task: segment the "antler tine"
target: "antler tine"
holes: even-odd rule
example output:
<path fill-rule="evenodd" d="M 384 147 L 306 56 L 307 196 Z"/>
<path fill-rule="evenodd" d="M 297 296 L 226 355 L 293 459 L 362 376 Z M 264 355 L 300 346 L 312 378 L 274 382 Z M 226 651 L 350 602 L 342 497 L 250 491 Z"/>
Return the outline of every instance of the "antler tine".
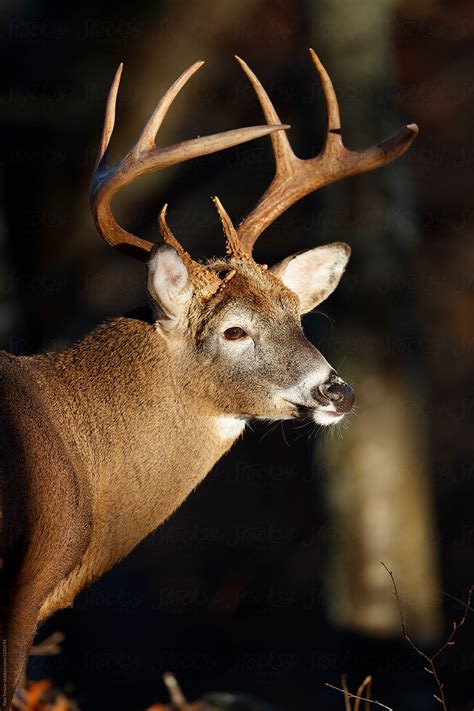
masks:
<path fill-rule="evenodd" d="M 230 217 L 218 197 L 216 195 L 212 198 L 222 224 L 223 229 L 226 239 L 226 248 L 227 254 L 239 258 L 244 258 L 248 256 L 242 251 L 237 232 Z"/>
<path fill-rule="evenodd" d="M 291 147 L 285 132 L 282 131 L 271 136 L 273 150 L 275 158 L 276 175 L 286 176 L 291 175 L 294 171 L 294 165 L 298 160 Z M 267 93 L 257 77 L 246 62 L 237 55 L 234 56 L 249 79 L 260 102 L 265 117 L 268 124 L 273 123 L 281 124 L 280 118 Z"/>
<path fill-rule="evenodd" d="M 327 140 L 339 139 L 338 143 L 343 143 L 340 137 L 341 131 L 341 124 L 339 106 L 336 94 L 331 80 L 326 70 L 314 50 L 310 48 L 310 54 L 320 79 L 324 94 L 327 114 Z"/>
<path fill-rule="evenodd" d="M 204 63 L 200 61 L 195 63 L 182 73 L 161 99 L 132 150 L 116 165 L 109 167 L 108 160 L 108 152 L 115 121 L 115 108 L 122 67 L 117 70 L 108 96 L 105 120 L 99 153 L 92 181 L 90 199 L 93 216 L 97 228 L 102 237 L 111 245 L 129 255 L 143 260 L 147 259 L 153 243 L 130 234 L 117 223 L 112 213 L 111 202 L 115 194 L 122 188 L 141 175 L 201 156 L 210 154 L 272 133 L 288 127 L 281 125 L 268 125 L 239 128 L 212 135 L 189 140 L 164 148 L 156 148 L 155 137 L 173 101 L 191 77 Z"/>
<path fill-rule="evenodd" d="M 206 299 L 214 295 L 222 286 L 223 282 L 216 273 L 202 264 L 192 259 L 188 252 L 183 248 L 172 232 L 166 220 L 166 215 L 168 206 L 166 203 L 160 212 L 158 220 L 159 230 L 164 242 L 173 248 L 181 258 L 187 269 L 195 290 L 200 296 Z"/>
<path fill-rule="evenodd" d="M 334 88 L 328 74 L 314 51 L 310 50 L 311 56 L 322 85 L 327 111 L 327 127 L 325 144 L 320 154 L 313 158 L 303 160 L 296 157 L 285 134 L 272 136 L 272 141 L 276 167 L 274 179 L 252 212 L 242 221 L 237 230 L 241 250 L 248 255 L 251 255 L 254 244 L 264 230 L 291 206 L 308 194 L 328 184 L 352 175 L 369 171 L 387 164 L 401 155 L 408 149 L 418 133 L 417 124 L 410 124 L 403 127 L 389 138 L 364 151 L 352 151 L 346 148 L 342 142 L 339 108 Z M 250 80 L 258 97 L 267 121 L 279 118 L 268 96 L 255 75 L 245 63 L 239 59 L 240 64 Z"/>
<path fill-rule="evenodd" d="M 107 162 L 109 145 L 115 124 L 116 110 L 116 104 L 123 68 L 123 61 L 117 69 L 109 92 L 106 107 L 103 130 L 101 140 L 100 146 L 96 162 L 96 168 L 104 162 Z"/>
<path fill-rule="evenodd" d="M 145 150 L 155 147 L 155 139 L 157 134 L 166 115 L 174 100 L 188 81 L 205 63 L 203 60 L 197 61 L 181 74 L 179 78 L 175 81 L 157 105 L 146 125 L 136 145 L 135 150 Z"/>
<path fill-rule="evenodd" d="M 164 242 L 175 249 L 180 255 L 184 262 L 192 261 L 190 255 L 184 249 L 175 237 L 168 225 L 166 217 L 168 205 L 166 202 L 163 206 L 159 214 L 158 221 L 158 225 L 160 233 Z"/>
<path fill-rule="evenodd" d="M 310 54 L 322 85 L 327 113 L 326 141 L 321 155 L 309 160 L 313 165 L 317 164 L 325 153 L 329 153 L 332 147 L 348 160 L 350 172 L 340 177 L 362 172 L 366 172 L 385 165 L 403 154 L 409 147 L 418 133 L 418 126 L 413 123 L 402 127 L 391 136 L 372 147 L 363 151 L 352 151 L 346 148 L 343 143 L 339 107 L 337 97 L 331 80 L 326 70 L 314 50 L 310 48 Z"/>

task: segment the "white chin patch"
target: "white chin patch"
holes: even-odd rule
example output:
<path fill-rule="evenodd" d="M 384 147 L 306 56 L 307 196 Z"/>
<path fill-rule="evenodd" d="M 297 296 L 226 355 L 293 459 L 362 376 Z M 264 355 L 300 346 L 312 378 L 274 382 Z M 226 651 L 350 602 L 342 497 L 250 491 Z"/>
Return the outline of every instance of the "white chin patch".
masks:
<path fill-rule="evenodd" d="M 313 418 L 316 423 L 320 425 L 327 426 L 335 424 L 340 421 L 341 421 L 344 416 L 344 412 L 343 414 L 327 411 L 317 410 L 313 412 Z"/>
<path fill-rule="evenodd" d="M 241 435 L 245 429 L 246 423 L 246 419 L 230 416 L 220 416 L 216 418 L 216 424 L 218 436 L 223 439 L 234 439 Z"/>

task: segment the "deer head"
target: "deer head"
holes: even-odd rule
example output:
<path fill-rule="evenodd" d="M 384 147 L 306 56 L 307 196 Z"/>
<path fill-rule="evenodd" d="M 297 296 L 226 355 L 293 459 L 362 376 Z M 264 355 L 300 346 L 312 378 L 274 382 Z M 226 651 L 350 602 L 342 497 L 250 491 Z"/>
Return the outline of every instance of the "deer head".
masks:
<path fill-rule="evenodd" d="M 183 73 L 159 103 L 133 150 L 118 165 L 108 167 L 108 148 L 113 129 L 121 66 L 116 74 L 108 100 L 104 130 L 91 191 L 91 208 L 99 232 L 110 245 L 147 263 L 147 287 L 158 334 L 165 339 L 175 368 L 186 375 L 186 391 L 203 411 L 244 420 L 248 418 L 283 419 L 309 415 L 320 425 L 336 423 L 351 409 L 355 399 L 353 389 L 342 380 L 317 349 L 302 334 L 301 315 L 313 309 L 333 292 L 342 277 L 351 251 L 344 242 L 320 246 L 291 256 L 269 269 L 253 260 L 252 249 L 257 239 L 276 218 L 305 195 L 336 180 L 381 167 L 407 151 L 418 131 L 414 124 L 403 127 L 391 137 L 363 152 L 347 150 L 342 141 L 338 103 L 330 78 L 313 50 L 310 55 L 323 86 L 328 118 L 325 146 L 317 157 L 302 161 L 294 154 L 277 113 L 259 80 L 243 60 L 237 59 L 256 92 L 268 125 L 243 129 L 191 140 L 160 150 L 155 145 L 155 136 L 174 98 L 203 62 L 198 62 Z M 120 188 L 142 174 L 266 134 L 271 134 L 276 170 L 273 181 L 253 211 L 236 228 L 218 198 L 213 198 L 226 236 L 227 257 L 200 263 L 192 259 L 170 230 L 166 220 L 166 204 L 159 215 L 159 227 L 163 243 L 156 245 L 129 233 L 117 224 L 110 208 L 111 199 Z"/>

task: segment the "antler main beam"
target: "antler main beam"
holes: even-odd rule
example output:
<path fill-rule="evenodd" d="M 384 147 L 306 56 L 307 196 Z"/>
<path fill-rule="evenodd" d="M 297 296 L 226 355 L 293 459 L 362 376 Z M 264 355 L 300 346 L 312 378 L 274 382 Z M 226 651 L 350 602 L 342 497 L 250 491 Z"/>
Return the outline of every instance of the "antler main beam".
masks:
<path fill-rule="evenodd" d="M 198 61 L 185 70 L 160 100 L 133 149 L 117 164 L 109 166 L 109 146 L 115 122 L 116 102 L 123 65 L 118 68 L 109 93 L 101 143 L 93 177 L 90 199 L 94 221 L 101 236 L 111 245 L 132 256 L 146 261 L 154 243 L 129 233 L 116 222 L 111 209 L 111 201 L 118 191 L 141 175 L 252 140 L 270 134 L 276 166 L 274 179 L 257 205 L 235 230 L 222 205 L 217 200 L 216 205 L 226 233 L 228 253 L 240 258 L 251 256 L 254 244 L 263 231 L 291 206 L 308 194 L 335 181 L 384 166 L 404 153 L 412 143 L 418 132 L 416 124 L 406 125 L 390 137 L 365 151 L 351 151 L 343 145 L 338 101 L 330 78 L 314 51 L 310 49 L 311 57 L 322 84 L 327 110 L 327 129 L 324 147 L 318 156 L 303 161 L 295 155 L 284 130 L 289 125 L 282 125 L 279 117 L 263 86 L 248 65 L 241 58 L 236 57 L 253 86 L 263 110 L 268 125 L 240 128 L 209 136 L 187 140 L 166 148 L 158 148 L 155 143 L 156 136 L 168 111 L 179 92 L 205 62 Z M 171 244 L 170 230 L 165 228 L 165 213 L 161 213 L 160 226 L 163 238 Z M 194 264 L 189 256 L 190 266 Z"/>
<path fill-rule="evenodd" d="M 280 125 L 269 125 L 240 128 L 213 135 L 187 140 L 166 148 L 158 148 L 155 143 L 156 136 L 167 113 L 177 95 L 193 75 L 200 69 L 204 62 L 198 61 L 184 71 L 160 100 L 133 149 L 116 165 L 109 166 L 109 146 L 114 127 L 117 97 L 123 65 L 120 65 L 115 75 L 108 97 L 102 137 L 91 186 L 90 201 L 94 220 L 99 233 L 108 243 L 129 255 L 143 260 L 147 259 L 153 243 L 131 234 L 124 229 L 116 222 L 111 209 L 111 201 L 118 191 L 141 175 L 195 158 L 213 153 L 270 134 L 289 127 Z"/>
<path fill-rule="evenodd" d="M 237 230 L 241 250 L 250 256 L 255 242 L 264 230 L 291 206 L 308 194 L 326 185 L 349 176 L 370 171 L 383 166 L 400 156 L 408 149 L 418 133 L 418 128 L 415 123 L 404 126 L 389 138 L 366 150 L 358 152 L 352 151 L 345 147 L 342 140 L 339 107 L 334 88 L 326 71 L 315 52 L 311 49 L 310 54 L 322 85 L 327 109 L 327 129 L 325 143 L 320 155 L 303 161 L 295 155 L 284 131 L 274 133 L 271 137 L 276 166 L 274 179 L 255 208 L 242 222 Z M 263 86 L 248 65 L 240 57 L 236 57 L 251 83 L 258 97 L 268 124 L 280 123 L 278 115 Z"/>

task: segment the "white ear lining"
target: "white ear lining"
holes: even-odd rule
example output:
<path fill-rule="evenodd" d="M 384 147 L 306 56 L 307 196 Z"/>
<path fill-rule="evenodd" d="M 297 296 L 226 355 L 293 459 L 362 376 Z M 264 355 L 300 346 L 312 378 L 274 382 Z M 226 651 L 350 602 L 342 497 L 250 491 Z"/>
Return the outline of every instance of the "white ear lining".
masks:
<path fill-rule="evenodd" d="M 289 257 L 273 267 L 272 272 L 290 289 L 298 296 L 300 303 L 300 313 L 306 313 L 314 308 L 331 294 L 337 286 L 346 267 L 350 254 L 350 247 L 344 243 L 332 243 L 303 252 Z"/>
<path fill-rule="evenodd" d="M 154 250 L 147 266 L 147 285 L 150 296 L 167 318 L 177 321 L 182 315 L 192 296 L 192 286 L 187 269 L 181 258 L 173 248 L 167 245 L 161 245 L 158 249 Z"/>

